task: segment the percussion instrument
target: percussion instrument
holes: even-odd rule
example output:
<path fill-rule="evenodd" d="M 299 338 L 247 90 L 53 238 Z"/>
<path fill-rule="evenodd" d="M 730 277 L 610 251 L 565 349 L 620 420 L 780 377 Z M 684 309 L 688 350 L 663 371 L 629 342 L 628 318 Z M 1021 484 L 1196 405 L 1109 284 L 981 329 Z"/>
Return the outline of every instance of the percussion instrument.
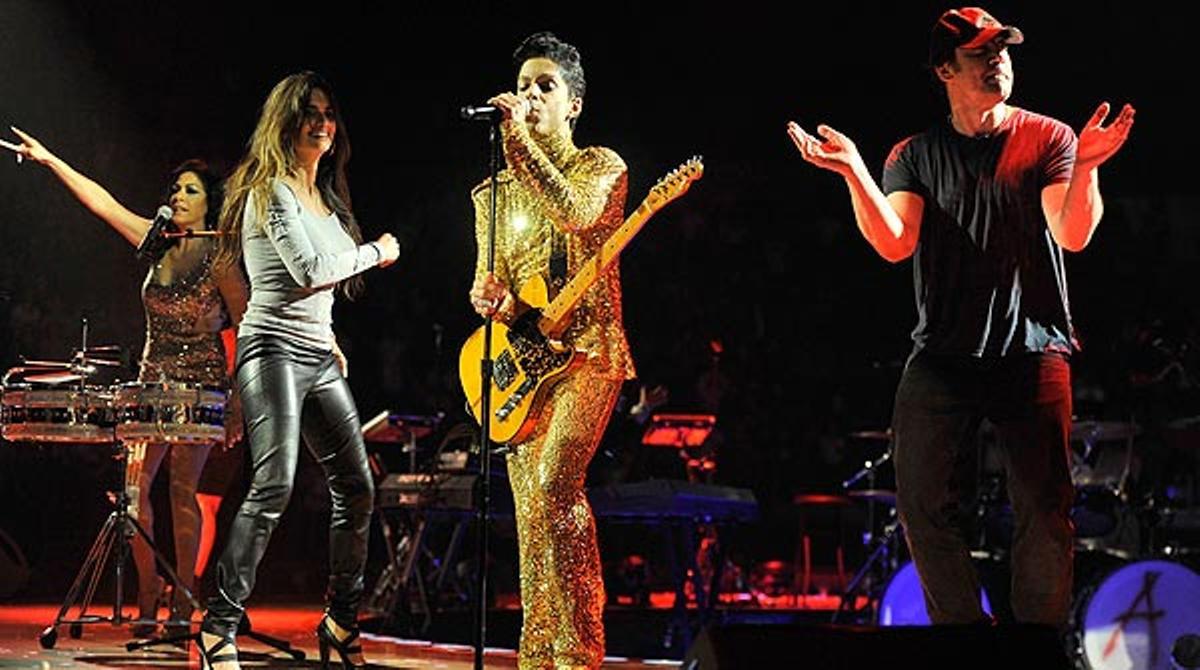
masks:
<path fill-rule="evenodd" d="M 930 625 L 931 622 L 927 611 L 922 587 L 914 563 L 909 561 L 893 574 L 887 583 L 879 603 L 878 624 L 882 626 L 895 626 Z M 992 611 L 986 591 L 981 587 L 980 591 L 981 607 L 986 614 L 991 615 Z"/>
<path fill-rule="evenodd" d="M 113 407 L 116 420 L 115 432 L 118 439 L 126 442 L 135 441 L 203 444 L 223 442 L 225 435 L 225 413 L 226 393 L 218 388 L 200 384 L 176 382 L 131 382 L 114 386 Z"/>
<path fill-rule="evenodd" d="M 106 387 L 94 386 L 56 386 L 23 382 L 4 385 L 0 411 L 0 432 L 5 440 L 17 442 L 22 441 L 68 443 L 100 443 L 112 441 L 113 432 L 112 391 Z"/>
<path fill-rule="evenodd" d="M 1200 575 L 1178 563 L 1160 560 L 1143 560 L 1128 563 L 1105 573 L 1081 590 L 1076 600 L 1070 624 L 1072 640 L 1085 667 L 1094 670 L 1124 670 L 1128 669 L 1165 670 L 1180 667 L 1173 662 L 1173 652 L 1180 640 L 1193 639 L 1200 633 Z"/>

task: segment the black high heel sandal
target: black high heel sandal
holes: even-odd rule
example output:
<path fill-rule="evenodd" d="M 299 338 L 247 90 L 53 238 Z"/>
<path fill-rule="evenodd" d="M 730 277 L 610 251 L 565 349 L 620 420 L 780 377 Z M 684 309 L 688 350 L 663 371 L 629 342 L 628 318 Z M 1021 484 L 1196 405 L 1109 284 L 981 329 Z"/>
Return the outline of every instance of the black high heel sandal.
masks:
<path fill-rule="evenodd" d="M 344 639 L 339 639 L 330 627 L 336 623 L 326 612 L 319 623 L 316 631 L 318 639 L 321 664 L 321 669 L 329 669 L 330 647 L 337 651 L 343 668 L 364 668 L 368 667 L 362 655 L 362 646 L 358 644 L 359 632 L 357 626 L 348 629 L 342 628 L 348 633 Z"/>
<path fill-rule="evenodd" d="M 200 655 L 200 664 L 201 670 L 216 670 L 215 665 L 233 663 L 232 668 L 241 669 L 238 660 L 238 652 L 234 639 L 202 630 L 198 635 L 196 645 Z M 217 638 L 215 643 L 210 647 L 205 647 L 205 635 L 213 636 Z"/>

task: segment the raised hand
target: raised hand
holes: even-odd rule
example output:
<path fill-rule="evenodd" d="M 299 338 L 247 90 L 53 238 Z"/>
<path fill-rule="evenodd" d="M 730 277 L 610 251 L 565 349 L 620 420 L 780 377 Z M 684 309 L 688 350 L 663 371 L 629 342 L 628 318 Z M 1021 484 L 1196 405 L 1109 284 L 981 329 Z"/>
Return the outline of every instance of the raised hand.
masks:
<path fill-rule="evenodd" d="M 399 247 L 396 239 L 391 233 L 384 233 L 374 242 L 379 246 L 382 255 L 379 263 L 379 267 L 386 267 L 397 261 L 399 254 Z"/>
<path fill-rule="evenodd" d="M 497 95 L 488 100 L 488 103 L 497 107 L 503 112 L 505 120 L 511 120 L 518 123 L 523 123 L 527 121 L 527 117 L 531 109 L 530 102 L 524 97 L 510 92 L 506 92 Z"/>
<path fill-rule="evenodd" d="M 22 144 L 18 146 L 16 150 L 19 156 L 24 158 L 41 164 L 45 164 L 56 157 L 35 138 L 14 126 L 10 126 L 10 129 L 22 140 Z"/>
<path fill-rule="evenodd" d="M 475 279 L 469 294 L 472 306 L 479 315 L 486 318 L 495 314 L 506 301 L 510 300 L 512 295 L 507 286 L 490 273 Z"/>
<path fill-rule="evenodd" d="M 1125 104 L 1115 119 L 1106 127 L 1102 125 L 1111 110 L 1108 102 L 1102 102 L 1079 134 L 1075 166 L 1075 170 L 1089 170 L 1099 166 L 1118 151 L 1126 140 L 1133 125 L 1135 110 L 1129 103 Z"/>
<path fill-rule="evenodd" d="M 823 140 L 811 135 L 794 122 L 788 122 L 787 131 L 804 160 L 819 167 L 847 176 L 863 163 L 854 143 L 846 136 L 826 125 L 819 125 L 816 130 Z"/>

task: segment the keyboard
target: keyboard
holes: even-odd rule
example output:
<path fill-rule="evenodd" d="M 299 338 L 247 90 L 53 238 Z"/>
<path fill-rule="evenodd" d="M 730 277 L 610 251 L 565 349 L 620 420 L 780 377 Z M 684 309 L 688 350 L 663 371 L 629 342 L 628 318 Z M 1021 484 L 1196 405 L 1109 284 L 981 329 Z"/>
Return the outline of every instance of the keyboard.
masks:
<path fill-rule="evenodd" d="M 716 522 L 743 522 L 757 520 L 758 506 L 753 492 L 747 489 L 695 483 L 679 480 L 657 479 L 590 489 L 587 494 L 594 513 L 597 517 L 684 519 L 701 519 Z"/>

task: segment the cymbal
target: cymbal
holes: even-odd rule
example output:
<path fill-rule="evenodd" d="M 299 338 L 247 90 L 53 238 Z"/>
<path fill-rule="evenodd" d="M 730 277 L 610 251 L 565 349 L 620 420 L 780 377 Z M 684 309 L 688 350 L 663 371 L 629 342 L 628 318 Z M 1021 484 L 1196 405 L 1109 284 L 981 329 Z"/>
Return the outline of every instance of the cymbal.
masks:
<path fill-rule="evenodd" d="M 434 416 L 403 415 L 384 410 L 370 420 L 363 424 L 362 429 L 365 440 L 369 442 L 403 444 L 427 436 L 435 431 L 442 418 L 440 415 Z"/>
<path fill-rule="evenodd" d="M 1071 440 L 1091 441 L 1124 440 L 1132 438 L 1140 433 L 1140 428 L 1135 424 L 1126 422 L 1112 421 L 1089 420 L 1073 422 L 1071 429 Z"/>
<path fill-rule="evenodd" d="M 818 493 L 798 493 L 793 498 L 793 504 L 798 505 L 810 505 L 814 506 L 825 505 L 843 505 L 851 503 L 849 498 L 838 494 Z"/>
<path fill-rule="evenodd" d="M 852 490 L 847 493 L 852 498 L 878 502 L 894 506 L 896 501 L 896 494 L 894 490 L 880 489 L 865 489 L 861 490 Z"/>
<path fill-rule="evenodd" d="M 848 436 L 855 438 L 861 439 L 891 441 L 893 434 L 891 427 L 883 430 L 866 430 L 851 432 Z"/>

